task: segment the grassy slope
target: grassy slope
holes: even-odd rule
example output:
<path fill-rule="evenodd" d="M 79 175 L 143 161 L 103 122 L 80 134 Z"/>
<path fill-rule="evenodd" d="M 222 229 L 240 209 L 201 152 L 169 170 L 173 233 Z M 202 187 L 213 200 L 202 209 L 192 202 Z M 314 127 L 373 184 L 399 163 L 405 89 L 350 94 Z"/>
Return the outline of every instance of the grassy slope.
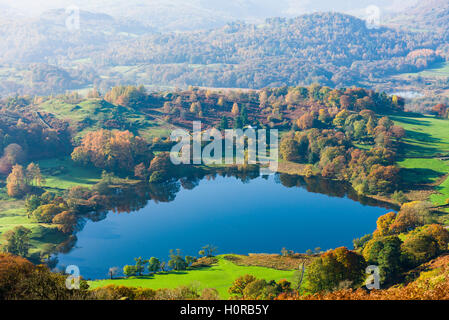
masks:
<path fill-rule="evenodd" d="M 268 280 L 279 280 L 284 279 L 291 280 L 294 271 L 284 271 L 262 267 L 246 266 L 239 266 L 223 258 L 223 256 L 218 256 L 219 262 L 211 267 L 179 272 L 170 272 L 160 273 L 153 276 L 133 277 L 125 279 L 93 281 L 89 283 L 92 289 L 112 284 L 133 287 L 140 287 L 156 289 L 163 288 L 175 288 L 182 285 L 197 284 L 202 288 L 217 288 L 221 298 L 225 299 L 229 298 L 228 289 L 234 280 L 242 275 L 249 274 L 253 275 L 257 278 L 262 278 Z"/>
<path fill-rule="evenodd" d="M 88 132 L 101 129 L 101 122 L 115 118 L 114 113 L 117 107 L 111 104 L 102 101 L 98 99 L 88 99 L 83 101 L 78 104 L 73 104 L 67 103 L 59 99 L 51 99 L 38 106 L 38 109 L 52 114 L 59 119 L 67 121 L 73 126 L 90 119 L 91 124 L 76 134 L 75 139 L 80 138 Z M 137 111 L 123 108 L 123 116 L 133 127 L 137 129 L 135 133 L 145 138 L 150 139 L 153 137 L 169 136 L 169 126 L 161 120 L 150 120 L 143 114 Z"/>
<path fill-rule="evenodd" d="M 7 231 L 21 225 L 32 230 L 31 239 L 31 245 L 30 254 L 37 253 L 62 242 L 66 237 L 57 231 L 54 226 L 37 223 L 27 217 L 24 200 L 9 199 L 5 193 L 5 187 L 0 190 L 0 199 L 6 199 L 0 201 L 0 244 L 2 241 L 1 236 Z M 101 174 L 98 170 L 82 168 L 76 166 L 69 160 L 60 160 L 54 159 L 50 160 L 39 161 L 39 164 L 44 173 L 46 180 L 44 187 L 46 190 L 57 191 L 62 191 L 77 185 L 88 186 L 93 184 L 99 181 Z M 51 176 L 45 173 L 45 171 L 54 168 L 58 168 L 64 167 L 67 171 L 60 175 L 55 175 Z"/>
<path fill-rule="evenodd" d="M 28 219 L 23 200 L 15 200 L 6 200 L 0 201 L 0 245 L 3 241 L 2 236 L 5 232 L 19 226 L 24 226 L 32 231 L 31 238 L 31 244 L 30 253 L 31 255 L 36 254 L 62 242 L 64 240 L 64 236 L 56 230 L 53 226 L 37 223 L 29 219 Z"/>
<path fill-rule="evenodd" d="M 409 76 L 417 77 L 418 76 L 429 78 L 449 77 L 449 62 L 442 62 L 444 63 L 439 63 L 433 66 L 432 67 L 419 72 L 413 73 L 405 73 L 397 76 L 395 77 L 399 77 L 403 78 Z"/>
<path fill-rule="evenodd" d="M 418 116 L 414 117 L 410 116 L 390 116 L 397 124 L 405 128 L 407 133 L 407 137 L 404 141 L 408 144 L 405 153 L 405 157 L 430 157 L 449 153 L 449 121 L 429 116 Z"/>
<path fill-rule="evenodd" d="M 409 169 L 403 171 L 403 178 L 406 182 L 425 183 L 431 184 L 437 182 L 440 178 L 449 173 L 449 161 L 438 158 L 441 155 L 447 155 L 449 152 L 449 121 L 429 116 L 390 116 L 395 123 L 405 128 L 407 133 L 407 138 L 405 139 L 406 147 L 403 151 L 404 158 L 397 163 L 403 168 Z M 443 204 L 449 197 L 449 179 L 445 179 L 445 181 L 434 188 L 440 193 L 431 195 L 430 200 L 436 204 Z"/>
<path fill-rule="evenodd" d="M 69 159 L 59 160 L 61 159 L 52 159 L 50 160 L 43 160 L 38 162 L 39 165 L 44 174 L 46 181 L 44 188 L 49 189 L 65 190 L 75 186 L 83 186 L 88 187 L 98 182 L 101 177 L 101 171 L 94 168 L 88 168 L 77 166 Z M 51 175 L 48 173 L 55 169 L 60 169 L 61 174 L 55 175 Z"/>

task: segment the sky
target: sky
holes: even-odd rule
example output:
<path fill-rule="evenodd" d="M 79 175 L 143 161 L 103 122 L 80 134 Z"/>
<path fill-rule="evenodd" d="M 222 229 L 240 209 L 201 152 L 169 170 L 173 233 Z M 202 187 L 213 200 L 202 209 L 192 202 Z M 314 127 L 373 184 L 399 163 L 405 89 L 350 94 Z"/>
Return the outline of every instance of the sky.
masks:
<path fill-rule="evenodd" d="M 65 0 L 0 0 L 0 9 L 4 12 L 11 12 L 17 15 L 28 16 L 40 15 L 45 10 L 56 8 L 65 8 L 72 5 L 79 6 L 82 10 L 102 12 L 114 15 L 125 15 L 129 7 L 139 7 L 143 9 L 142 12 L 148 12 L 161 10 L 161 8 L 187 8 L 193 10 L 220 10 L 237 17 L 260 18 L 276 16 L 291 16 L 318 11 L 336 11 L 356 14 L 362 12 L 370 5 L 376 5 L 383 11 L 388 11 L 396 9 L 403 9 L 406 5 L 416 3 L 418 0 L 224 0 L 191 0 L 189 1 L 181 0 Z"/>

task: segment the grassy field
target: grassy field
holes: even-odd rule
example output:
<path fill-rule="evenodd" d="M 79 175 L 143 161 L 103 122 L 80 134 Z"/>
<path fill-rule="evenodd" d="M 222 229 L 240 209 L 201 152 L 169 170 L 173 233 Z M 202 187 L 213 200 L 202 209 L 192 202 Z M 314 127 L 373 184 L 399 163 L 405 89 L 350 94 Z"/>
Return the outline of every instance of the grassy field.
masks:
<path fill-rule="evenodd" d="M 52 246 L 56 246 L 65 239 L 64 235 L 57 231 L 54 226 L 37 223 L 27 217 L 24 200 L 11 199 L 7 197 L 5 188 L 0 188 L 0 244 L 2 241 L 2 234 L 18 226 L 23 226 L 32 230 L 30 254 L 38 254 L 42 251 L 48 251 Z M 46 181 L 44 188 L 51 191 L 62 191 L 78 185 L 89 186 L 98 182 L 102 174 L 97 170 L 77 167 L 69 159 L 63 160 L 54 159 L 50 160 L 40 161 L 39 164 L 44 174 Z M 62 174 L 51 175 L 45 172 L 57 170 Z"/>
<path fill-rule="evenodd" d="M 93 168 L 79 167 L 68 158 L 63 160 L 59 159 L 43 160 L 38 162 L 39 165 L 44 175 L 46 181 L 43 187 L 47 189 L 65 190 L 75 186 L 83 186 L 87 187 L 91 186 L 99 181 L 101 177 L 101 171 L 97 169 Z"/>
<path fill-rule="evenodd" d="M 429 200 L 438 205 L 444 204 L 449 197 L 449 178 L 441 180 L 445 175 L 449 174 L 449 161 L 440 157 L 449 153 L 449 121 L 429 116 L 389 116 L 394 122 L 406 129 L 405 148 L 400 151 L 402 157 L 398 163 L 398 165 L 406 170 L 401 170 L 402 180 L 407 183 L 435 184 L 434 188 L 438 193 L 432 194 Z"/>
<path fill-rule="evenodd" d="M 395 123 L 403 127 L 406 131 L 407 136 L 404 141 L 407 145 L 403 154 L 405 158 L 414 157 L 418 158 L 431 157 L 449 153 L 449 120 L 438 119 L 432 116 L 389 116 Z"/>
<path fill-rule="evenodd" d="M 64 240 L 64 236 L 60 233 L 52 226 L 37 223 L 27 217 L 27 215 L 23 200 L 12 200 L 4 200 L 0 201 L 0 244 L 3 242 L 2 235 L 9 230 L 11 230 L 18 226 L 24 226 L 32 231 L 31 238 L 31 242 L 30 255 L 37 255 L 42 251 L 48 251 L 52 246 L 56 246 Z"/>
<path fill-rule="evenodd" d="M 444 62 L 434 65 L 432 68 L 426 69 L 422 71 L 414 73 L 407 73 L 399 75 L 398 77 L 405 77 L 409 76 L 416 77 L 420 76 L 423 77 L 428 78 L 449 77 L 449 62 Z"/>
<path fill-rule="evenodd" d="M 156 289 L 163 288 L 175 288 L 183 285 L 196 284 L 203 288 L 216 288 L 219 294 L 222 299 L 228 299 L 229 295 L 227 291 L 235 279 L 246 274 L 251 274 L 257 278 L 277 281 L 283 279 L 291 280 L 294 271 L 284 271 L 262 267 L 248 266 L 239 266 L 223 258 L 223 256 L 218 256 L 218 263 L 210 267 L 203 268 L 178 272 L 166 272 L 157 274 L 153 276 L 133 277 L 124 279 L 95 281 L 89 282 L 91 288 L 95 288 L 113 284 L 134 287 L 139 287 Z"/>
<path fill-rule="evenodd" d="M 59 119 L 69 122 L 71 126 L 77 130 L 78 132 L 75 136 L 75 139 L 79 139 L 88 132 L 98 130 L 104 127 L 104 121 L 116 119 L 116 112 L 119 111 L 122 116 L 126 121 L 135 133 L 145 138 L 150 139 L 153 137 L 164 137 L 169 136 L 170 126 L 161 120 L 155 119 L 150 119 L 145 115 L 137 111 L 122 107 L 117 107 L 102 100 L 98 99 L 88 99 L 76 104 L 67 103 L 60 99 L 51 99 L 38 106 L 38 109 L 53 114 Z M 83 128 L 78 130 L 79 127 Z"/>
<path fill-rule="evenodd" d="M 407 183 L 430 184 L 435 183 L 443 176 L 449 172 L 449 162 L 440 159 L 434 158 L 405 158 L 404 160 L 398 161 L 398 165 L 402 168 L 407 169 L 402 171 L 402 180 Z"/>

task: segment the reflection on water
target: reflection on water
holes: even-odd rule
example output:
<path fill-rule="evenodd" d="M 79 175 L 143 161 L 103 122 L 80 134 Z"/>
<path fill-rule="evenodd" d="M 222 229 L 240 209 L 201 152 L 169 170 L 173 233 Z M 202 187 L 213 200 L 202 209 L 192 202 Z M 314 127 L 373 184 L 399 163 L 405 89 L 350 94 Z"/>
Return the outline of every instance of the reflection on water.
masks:
<path fill-rule="evenodd" d="M 195 174 L 163 184 L 155 185 L 142 185 L 125 189 L 117 189 L 109 200 L 109 211 L 89 214 L 74 239 L 68 242 L 58 257 L 60 266 L 74 264 L 79 266 L 85 278 L 104 278 L 109 267 L 134 263 L 132 258 L 140 256 L 147 258 L 154 256 L 166 261 L 169 249 L 181 248 L 184 254 L 195 255 L 204 244 L 213 244 L 219 248 L 219 253 L 236 253 L 245 254 L 253 252 L 278 253 L 284 247 L 300 252 L 319 247 L 326 249 L 344 245 L 351 247 L 353 239 L 374 231 L 377 217 L 387 212 L 386 205 L 366 198 L 360 198 L 346 184 L 319 178 L 307 178 L 282 174 L 268 177 L 259 177 L 256 172 L 232 173 L 223 172 L 214 174 Z"/>

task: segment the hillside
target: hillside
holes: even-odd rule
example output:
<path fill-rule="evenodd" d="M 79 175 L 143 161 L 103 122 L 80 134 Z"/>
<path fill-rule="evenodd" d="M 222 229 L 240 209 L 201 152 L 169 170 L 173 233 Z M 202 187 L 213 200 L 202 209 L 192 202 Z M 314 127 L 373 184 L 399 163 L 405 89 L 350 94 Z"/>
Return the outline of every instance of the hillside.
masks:
<path fill-rule="evenodd" d="M 445 0 L 429 0 L 425 1 L 420 1 L 416 4 L 408 8 L 403 12 L 396 15 L 390 22 L 390 24 L 415 30 L 427 32 L 433 32 L 437 33 L 448 28 L 449 18 L 449 1 Z"/>
<path fill-rule="evenodd" d="M 52 11 L 38 19 L 22 24 L 18 22 L 7 22 L 0 25 L 0 39 L 7 44 L 0 49 L 0 75 L 2 82 L 0 89 L 2 93 L 42 94 L 61 93 L 70 90 L 96 87 L 104 92 L 118 84 L 143 84 L 150 86 L 186 87 L 190 85 L 222 88 L 258 88 L 288 85 L 308 85 L 314 83 L 342 87 L 356 85 L 372 87 L 380 83 L 388 83 L 385 77 L 396 74 L 418 72 L 443 61 L 446 50 L 438 34 L 431 36 L 386 28 L 368 28 L 365 21 L 346 14 L 334 13 L 314 13 L 289 19 L 281 18 L 271 18 L 262 23 L 233 22 L 213 30 L 176 33 L 154 33 L 152 29 L 137 22 L 120 20 L 104 14 L 81 12 L 82 29 L 71 31 L 66 29 L 59 11 Z"/>
<path fill-rule="evenodd" d="M 372 80 L 396 73 L 417 71 L 442 59 L 435 55 L 420 55 L 419 59 L 425 63 L 417 63 L 416 57 L 408 56 L 410 52 L 422 48 L 435 49 L 438 44 L 434 39 L 411 33 L 401 32 L 386 28 L 368 29 L 365 22 L 352 16 L 335 13 L 317 13 L 292 19 L 270 18 L 263 24 L 234 23 L 212 31 L 176 34 L 169 34 L 146 36 L 126 43 L 114 44 L 97 56 L 98 64 L 125 65 L 140 65 L 133 75 L 144 74 L 148 82 L 177 86 L 193 85 L 217 87 L 232 87 L 261 88 L 267 86 L 274 86 L 319 83 L 330 85 L 347 86 L 356 84 L 368 77 Z"/>

